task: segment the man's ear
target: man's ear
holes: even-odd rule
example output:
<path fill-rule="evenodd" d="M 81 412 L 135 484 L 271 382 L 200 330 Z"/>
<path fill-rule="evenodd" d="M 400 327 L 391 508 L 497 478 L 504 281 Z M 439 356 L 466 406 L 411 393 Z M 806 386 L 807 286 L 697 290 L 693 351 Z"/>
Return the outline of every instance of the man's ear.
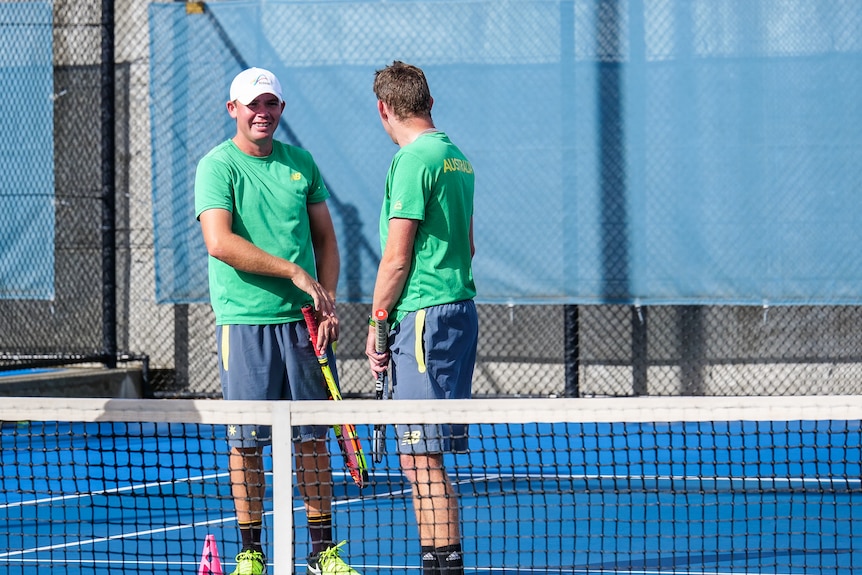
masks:
<path fill-rule="evenodd" d="M 381 100 L 378 100 L 377 103 L 378 112 L 382 120 L 386 120 L 388 118 L 389 114 L 388 106 Z"/>
<path fill-rule="evenodd" d="M 230 117 L 236 119 L 237 115 L 237 107 L 235 102 L 233 101 L 229 101 L 226 103 L 226 107 Z"/>

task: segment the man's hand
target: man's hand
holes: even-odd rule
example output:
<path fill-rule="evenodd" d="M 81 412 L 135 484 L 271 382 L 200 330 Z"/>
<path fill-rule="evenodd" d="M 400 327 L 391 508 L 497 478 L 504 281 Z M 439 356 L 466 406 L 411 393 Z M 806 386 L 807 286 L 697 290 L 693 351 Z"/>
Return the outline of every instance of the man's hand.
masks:
<path fill-rule="evenodd" d="M 372 372 L 375 376 L 379 373 L 385 372 L 388 368 L 390 354 L 388 350 L 382 353 L 378 353 L 376 350 L 376 335 L 374 326 L 369 326 L 366 344 L 366 355 L 369 359 L 369 364 Z"/>
<path fill-rule="evenodd" d="M 338 340 L 339 334 L 339 322 L 336 312 L 335 301 L 329 292 L 309 274 L 299 267 L 297 273 L 291 278 L 294 284 L 314 299 L 314 307 L 319 326 L 317 335 L 318 351 L 325 351 L 328 345 Z"/>
<path fill-rule="evenodd" d="M 296 270 L 291 280 L 297 287 L 312 297 L 314 304 L 314 308 L 322 320 L 335 315 L 335 303 L 333 298 L 327 290 L 309 274 L 297 265 Z"/>

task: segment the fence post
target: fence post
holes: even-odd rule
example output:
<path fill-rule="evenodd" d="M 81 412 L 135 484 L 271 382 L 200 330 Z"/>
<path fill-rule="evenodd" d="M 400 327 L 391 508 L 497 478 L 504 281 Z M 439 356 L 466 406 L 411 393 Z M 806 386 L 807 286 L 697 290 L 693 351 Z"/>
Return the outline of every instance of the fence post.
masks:
<path fill-rule="evenodd" d="M 102 182 L 101 191 L 102 215 L 102 324 L 103 328 L 102 353 L 106 367 L 113 369 L 117 366 L 116 285 L 116 260 L 115 247 L 116 243 L 115 152 L 115 115 L 114 16 L 114 0 L 103 0 L 101 22 L 101 65 L 100 69 L 101 87 L 101 160 Z"/>
<path fill-rule="evenodd" d="M 578 306 L 573 304 L 568 304 L 564 306 L 564 343 L 565 381 L 565 386 L 564 395 L 567 397 L 579 397 L 579 313 Z"/>

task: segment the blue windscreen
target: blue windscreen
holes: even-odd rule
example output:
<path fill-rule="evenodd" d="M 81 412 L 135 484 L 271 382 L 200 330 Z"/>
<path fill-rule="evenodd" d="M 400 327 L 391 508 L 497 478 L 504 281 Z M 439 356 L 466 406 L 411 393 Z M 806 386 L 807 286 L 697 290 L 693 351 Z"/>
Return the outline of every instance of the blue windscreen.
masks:
<path fill-rule="evenodd" d="M 15 46 L 16 50 L 0 49 L 0 97 L 3 112 L 0 116 L 0 158 L 7 175 L 0 185 L 0 211 L 3 221 L 0 231 L 0 299 L 54 299 L 54 220 L 53 68 L 52 1 L 38 2 L 0 3 L 0 45 Z"/>
<path fill-rule="evenodd" d="M 370 300 L 380 252 L 377 223 L 387 166 L 397 149 L 380 126 L 371 87 L 375 71 L 396 59 L 423 67 L 435 98 L 434 120 L 471 159 L 476 173 L 475 271 L 479 302 L 551 303 L 730 304 L 856 304 L 862 301 L 862 232 L 859 225 L 862 152 L 862 4 L 856 0 L 786 0 L 544 1 L 359 1 L 353 2 L 270 0 L 207 3 L 203 14 L 189 14 L 182 3 L 150 5 L 153 187 L 159 301 L 206 301 L 206 254 L 194 216 L 193 189 L 195 163 L 207 150 L 236 132 L 225 108 L 230 79 L 246 66 L 262 66 L 277 73 L 285 89 L 286 108 L 277 137 L 308 149 L 316 158 L 334 198 L 330 202 L 342 252 L 340 300 Z"/>

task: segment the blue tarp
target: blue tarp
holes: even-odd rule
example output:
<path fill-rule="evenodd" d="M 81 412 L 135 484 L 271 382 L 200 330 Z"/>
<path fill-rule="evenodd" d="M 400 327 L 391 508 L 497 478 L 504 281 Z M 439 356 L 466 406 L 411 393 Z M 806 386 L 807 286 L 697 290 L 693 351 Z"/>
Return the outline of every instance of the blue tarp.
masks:
<path fill-rule="evenodd" d="M 397 58 L 424 67 L 435 99 L 434 120 L 469 156 L 476 172 L 475 271 L 479 302 L 549 303 L 732 304 L 857 304 L 862 302 L 862 232 L 859 225 L 862 152 L 862 4 L 856 0 L 684 0 L 611 2 L 595 0 L 543 1 L 312 1 L 272 0 L 207 2 L 204 14 L 188 14 L 183 3 L 150 5 L 153 186 L 159 302 L 207 301 L 206 255 L 192 208 L 195 163 L 208 149 L 236 132 L 224 106 L 231 77 L 247 66 L 269 67 L 281 78 L 287 103 L 278 138 L 306 147 L 314 155 L 335 198 L 330 201 L 342 250 L 340 300 L 369 301 L 379 255 L 377 222 L 386 170 L 396 149 L 379 125 L 371 85 L 375 71 Z"/>
<path fill-rule="evenodd" d="M 0 187 L 0 212 L 4 222 L 0 229 L 0 299 L 54 299 L 54 202 L 52 1 L 18 3 L 0 3 L 0 45 L 15 46 L 15 50 L 0 49 L 0 96 L 3 112 L 0 116 L 0 162 L 9 177 L 3 178 Z"/>

